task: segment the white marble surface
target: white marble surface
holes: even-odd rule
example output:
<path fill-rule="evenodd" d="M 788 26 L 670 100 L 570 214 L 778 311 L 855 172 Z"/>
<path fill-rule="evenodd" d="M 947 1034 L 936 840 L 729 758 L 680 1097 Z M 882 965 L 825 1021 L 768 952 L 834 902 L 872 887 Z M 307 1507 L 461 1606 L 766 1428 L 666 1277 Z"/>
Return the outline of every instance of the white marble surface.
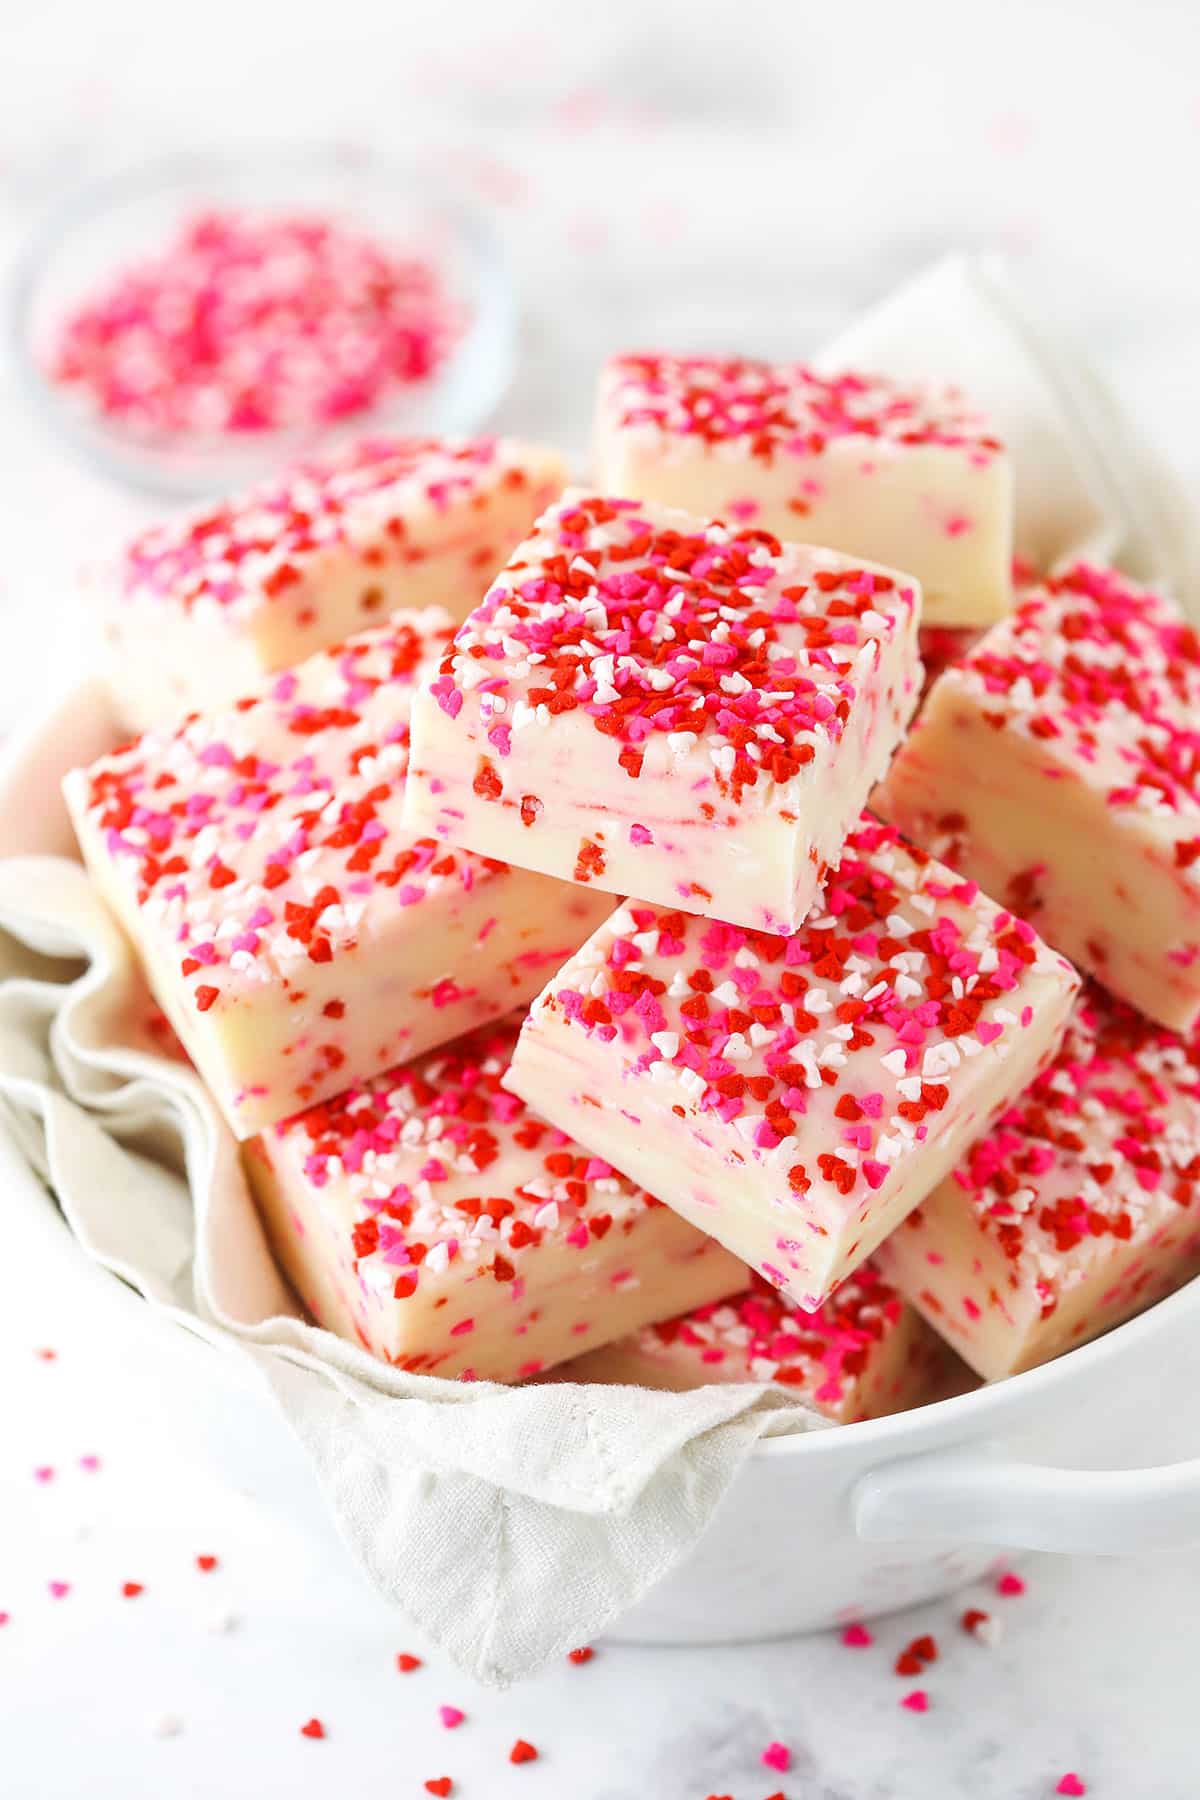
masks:
<path fill-rule="evenodd" d="M 998 12 L 927 0 L 905 6 L 610 4 L 341 4 L 330 11 L 218 0 L 195 13 L 115 0 L 101 9 L 50 0 L 35 9 L 0 9 L 0 262 L 72 179 L 181 144 L 338 138 L 410 149 L 491 199 L 522 285 L 525 354 L 502 421 L 582 444 L 594 365 L 607 348 L 637 341 L 801 351 L 908 272 L 957 245 L 1005 247 L 1195 484 L 1200 482 L 1200 247 L 1187 217 L 1200 143 L 1199 20 L 1184 0 L 1127 5 L 1015 0 Z M 790 1800 L 1036 1800 L 1076 1768 L 1097 1800 L 1184 1800 L 1200 1788 L 1193 1730 L 1200 1555 L 1031 1564 L 1026 1597 L 989 1603 L 1008 1629 L 992 1652 L 962 1637 L 950 1603 L 881 1626 L 875 1649 L 854 1653 L 829 1640 L 692 1652 L 603 1647 L 587 1668 L 564 1667 L 506 1697 L 475 1692 L 437 1660 L 402 1678 L 390 1661 L 413 1637 L 366 1592 L 317 1513 L 290 1443 L 211 1351 L 150 1337 L 138 1302 L 85 1268 L 51 1293 L 37 1277 L 38 1245 L 10 1247 L 0 1273 L 0 1632 L 0 1793 L 24 1800 L 127 1795 L 313 1797 L 330 1789 L 422 1795 L 425 1777 L 451 1773 L 461 1800 L 543 1795 L 558 1800 L 758 1800 L 780 1788 Z M 9 368 L 0 363 L 0 724 L 7 726 L 54 675 L 72 569 L 141 508 L 62 460 L 22 413 Z M 925 1628 L 943 1644 L 924 1717 L 902 1712 L 890 1656 Z M 778 1777 L 757 1762 L 773 1737 L 792 1747 L 792 1772 Z M 542 1749 L 540 1762 L 513 1770 L 505 1753 L 518 1733 Z M 444 1700 L 470 1715 L 454 1734 L 436 1720 Z M 297 1735 L 312 1713 L 329 1728 L 323 1744 Z M 178 1737 L 153 1736 L 162 1713 L 183 1721 Z M 191 1566 L 202 1549 L 222 1557 L 211 1577 Z M 241 1622 L 227 1634 L 206 1628 L 227 1607 Z M 96 1450 L 104 1467 L 87 1474 L 76 1458 Z M 45 1583 L 61 1577 L 73 1591 L 52 1601 Z"/>

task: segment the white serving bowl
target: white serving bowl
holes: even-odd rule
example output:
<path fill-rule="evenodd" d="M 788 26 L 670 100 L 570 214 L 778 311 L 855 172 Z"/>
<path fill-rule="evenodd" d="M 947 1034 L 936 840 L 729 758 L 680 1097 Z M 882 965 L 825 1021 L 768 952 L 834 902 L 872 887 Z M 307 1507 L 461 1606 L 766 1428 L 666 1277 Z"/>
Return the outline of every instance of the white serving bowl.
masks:
<path fill-rule="evenodd" d="M 792 1437 L 766 1438 L 748 1458 L 705 1535 L 686 1561 L 618 1623 L 610 1635 L 631 1642 L 674 1644 L 745 1641 L 821 1629 L 942 1595 L 986 1572 L 1003 1549 L 1107 1554 L 1200 1542 L 1200 1279 L 1132 1321 L 1040 1368 L 909 1413 Z M 77 690 L 8 746 L 0 762 L 0 849 L 68 853 L 70 829 L 57 798 L 57 781 L 68 762 L 100 753 L 110 732 L 102 717 L 87 740 L 87 690 Z M 318 1491 L 298 1492 L 295 1445 L 280 1418 L 277 1438 L 262 1428 L 267 1399 L 241 1383 L 246 1405 L 230 1408 L 229 1383 L 214 1410 L 212 1352 L 196 1343 L 173 1359 L 175 1382 L 195 1386 L 190 1418 L 236 1485 L 254 1471 L 277 1503 L 311 1519 Z M 44 1190 L 15 1143 L 0 1140 L 0 1181 L 12 1204 L 48 1212 Z M 38 1235 L 34 1262 L 84 1255 L 64 1231 Z M 127 1304 L 140 1310 L 147 1333 L 181 1339 L 179 1328 L 123 1290 Z M 233 1417 L 254 1411 L 248 1428 L 234 1432 Z M 288 1471 L 286 1483 L 272 1479 L 278 1465 Z"/>

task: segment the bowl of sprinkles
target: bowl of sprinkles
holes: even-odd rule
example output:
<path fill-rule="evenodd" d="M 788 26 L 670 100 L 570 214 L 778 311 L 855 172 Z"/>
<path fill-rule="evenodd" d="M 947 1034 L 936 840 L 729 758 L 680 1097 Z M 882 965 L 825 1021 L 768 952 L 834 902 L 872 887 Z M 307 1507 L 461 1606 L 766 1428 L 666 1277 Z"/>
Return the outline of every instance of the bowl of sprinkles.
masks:
<path fill-rule="evenodd" d="M 146 491 L 187 497 L 216 492 L 342 434 L 384 428 L 392 432 L 467 433 L 482 423 L 501 397 L 511 374 L 515 318 L 512 293 L 496 238 L 485 218 L 441 194 L 425 175 L 361 151 L 271 157 L 179 156 L 110 178 L 71 197 L 29 246 L 10 291 L 10 326 L 16 360 L 36 409 L 62 440 L 100 471 Z"/>

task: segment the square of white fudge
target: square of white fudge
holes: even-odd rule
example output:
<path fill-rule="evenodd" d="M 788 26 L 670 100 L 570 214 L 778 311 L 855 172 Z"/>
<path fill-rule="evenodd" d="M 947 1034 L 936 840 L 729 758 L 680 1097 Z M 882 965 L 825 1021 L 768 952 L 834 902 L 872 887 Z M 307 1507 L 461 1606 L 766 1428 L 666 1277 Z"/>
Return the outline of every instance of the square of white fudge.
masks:
<path fill-rule="evenodd" d="M 507 1022 L 459 1041 L 273 1127 L 244 1148 L 244 1161 L 275 1251 L 297 1292 L 318 1322 L 406 1370 L 462 1379 L 520 1380 L 670 1312 L 717 1299 L 744 1286 L 747 1270 L 724 1250 L 526 1107 L 500 1085 L 516 1040 L 517 1024 Z"/>
<path fill-rule="evenodd" d="M 854 372 L 819 374 L 802 365 L 733 357 L 631 354 L 613 357 L 601 377 L 595 437 L 598 484 L 609 492 L 684 508 L 700 516 L 764 528 L 786 539 L 801 539 L 910 571 L 922 585 L 927 624 L 979 627 L 1000 617 L 1010 608 L 1014 485 L 1009 457 L 989 425 L 956 389 L 896 382 L 879 375 Z"/>
<path fill-rule="evenodd" d="M 406 819 L 412 829 L 566 879 L 783 934 L 798 926 L 911 715 L 919 688 L 919 589 L 908 577 L 754 531 L 735 531 L 665 509 L 571 492 L 547 512 L 467 621 L 415 701 Z"/>
<path fill-rule="evenodd" d="M 954 1165 L 966 1146 L 1053 1052 L 1079 984 L 1069 965 L 1043 945 L 1030 928 L 882 825 L 864 818 L 828 879 L 821 903 L 797 932 L 785 939 L 628 901 L 551 981 L 531 1010 L 507 1081 L 512 1090 L 719 1240 L 804 1309 L 815 1309 Z"/>
<path fill-rule="evenodd" d="M 1200 1050 L 1194 1035 L 1184 1039 L 1142 1018 L 1092 984 L 1082 994 L 1057 1056 L 876 1253 L 881 1270 L 979 1373 L 993 1380 L 1034 1366 L 1109 1329 L 1200 1272 Z"/>
<path fill-rule="evenodd" d="M 103 667 L 118 713 L 132 731 L 172 724 L 190 711 L 223 708 L 260 685 L 264 675 L 292 666 L 318 650 L 386 619 L 394 609 L 441 605 L 457 621 L 464 617 L 542 509 L 565 486 L 566 470 L 556 453 L 512 440 L 374 436 L 300 464 L 245 492 L 147 529 L 98 578 L 94 598 L 102 613 Z"/>
<path fill-rule="evenodd" d="M 64 789 L 84 858 L 98 888 L 132 939 L 160 1004 L 238 1137 L 490 1019 L 529 998 L 608 910 L 603 897 L 443 845 L 401 826 L 411 700 L 421 673 L 447 648 L 454 627 L 443 612 L 403 614 L 277 677 L 257 699 L 140 739 L 67 776 Z"/>
<path fill-rule="evenodd" d="M 868 1261 L 857 1269 L 822 1306 L 812 1313 L 797 1308 L 758 1275 L 747 1291 L 650 1325 L 561 1367 L 560 1377 L 581 1382 L 619 1383 L 679 1391 L 713 1383 L 757 1382 L 787 1387 L 791 1396 L 840 1424 L 912 1409 L 960 1390 L 967 1372 L 945 1343 Z"/>
<path fill-rule="evenodd" d="M 1180 1031 L 1200 1020 L 1200 640 L 1176 606 L 1109 569 L 1081 565 L 1024 594 L 1014 615 L 991 630 L 938 680 L 871 805 L 908 835 L 1032 921 L 1046 939 L 1144 1014 Z"/>

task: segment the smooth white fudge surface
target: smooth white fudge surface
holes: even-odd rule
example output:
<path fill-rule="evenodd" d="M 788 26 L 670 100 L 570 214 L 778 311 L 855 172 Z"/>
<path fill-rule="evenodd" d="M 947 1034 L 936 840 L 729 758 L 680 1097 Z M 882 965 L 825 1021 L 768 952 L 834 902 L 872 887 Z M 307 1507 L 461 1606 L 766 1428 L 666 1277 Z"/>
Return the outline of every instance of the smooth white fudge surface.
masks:
<path fill-rule="evenodd" d="M 1003 1104 L 1027 1084 L 1056 1045 L 1079 983 L 1072 969 L 1021 922 L 885 827 L 864 817 L 813 913 L 795 934 L 783 939 L 632 902 L 623 905 L 551 981 L 530 1012 L 507 1082 L 512 1090 L 714 1236 L 802 1307 L 813 1310 L 938 1183 Z"/>
<path fill-rule="evenodd" d="M 470 1036 L 272 1128 L 245 1148 L 244 1159 L 277 1255 L 316 1320 L 404 1369 L 442 1376 L 510 1381 L 524 1378 L 666 1314 L 719 1298 L 743 1286 L 748 1272 L 736 1259 L 526 1107 L 500 1085 L 518 1034 L 515 1021 Z"/>
<path fill-rule="evenodd" d="M 565 468 L 556 453 L 511 439 L 364 438 L 325 458 L 297 464 L 269 483 L 143 532 L 103 578 L 104 669 L 118 712 L 133 731 L 173 723 L 189 711 L 222 708 L 260 685 L 262 678 L 387 617 L 394 609 L 440 604 L 457 620 L 465 616 L 541 510 L 565 485 Z"/>
<path fill-rule="evenodd" d="M 1034 922 L 1044 937 L 1142 1012 L 1180 1031 L 1200 1019 L 1200 641 L 1177 607 L 1108 569 L 1081 565 L 1026 593 L 1012 618 L 995 627 L 938 680 L 872 805 L 914 839 Z"/>
<path fill-rule="evenodd" d="M 1184 1039 L 1143 1019 L 1092 984 L 1078 1002 L 1058 1056 L 876 1254 L 882 1271 L 980 1373 L 992 1380 L 1037 1365 L 1115 1325 L 1200 1272 L 1200 1049 L 1194 1036 Z"/>
<path fill-rule="evenodd" d="M 413 754 L 405 816 L 413 829 L 576 882 L 775 932 L 799 925 L 877 777 L 883 773 L 918 698 L 920 591 L 910 578 L 755 530 L 733 531 L 671 510 L 571 491 L 547 512 L 465 624 L 413 706 Z"/>
<path fill-rule="evenodd" d="M 420 676 L 444 651 L 454 628 L 444 613 L 403 614 L 277 677 L 260 697 L 214 717 L 195 717 L 172 731 L 149 735 L 68 776 L 64 787 L 79 841 L 94 880 L 138 949 L 155 995 L 237 1135 L 242 1137 L 346 1085 L 501 1014 L 531 996 L 609 908 L 604 897 L 438 844 L 401 826 L 411 700 Z"/>
<path fill-rule="evenodd" d="M 1011 607 L 1012 475 L 1008 455 L 989 427 L 956 390 L 915 387 L 856 372 L 822 376 L 803 366 L 735 358 L 631 354 L 614 357 L 602 374 L 595 436 L 597 484 L 612 493 L 679 506 L 701 516 L 765 528 L 786 539 L 802 539 L 907 570 L 923 584 L 927 623 L 965 626 L 991 623 Z"/>
<path fill-rule="evenodd" d="M 651 1325 L 561 1367 L 561 1378 L 683 1390 L 715 1382 L 757 1382 L 781 1385 L 835 1422 L 846 1423 L 905 1410 L 947 1396 L 965 1372 L 940 1338 L 869 1262 L 856 1270 L 818 1310 L 807 1313 L 793 1306 L 759 1276 L 748 1291 Z"/>

